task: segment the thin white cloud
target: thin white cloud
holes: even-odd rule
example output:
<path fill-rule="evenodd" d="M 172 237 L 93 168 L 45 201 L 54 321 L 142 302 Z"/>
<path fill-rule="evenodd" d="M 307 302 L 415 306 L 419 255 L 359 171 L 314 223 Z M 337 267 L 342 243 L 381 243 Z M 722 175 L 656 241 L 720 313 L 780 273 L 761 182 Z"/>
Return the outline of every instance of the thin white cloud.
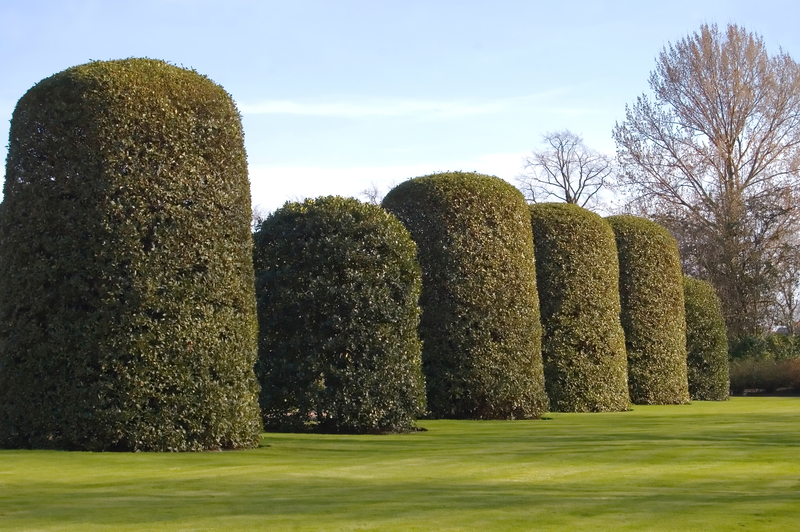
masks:
<path fill-rule="evenodd" d="M 538 103 L 562 91 L 549 91 L 544 93 L 520 97 L 482 101 L 464 100 L 441 101 L 399 99 L 380 99 L 357 102 L 347 100 L 320 102 L 305 102 L 285 100 L 270 100 L 252 103 L 240 101 L 239 108 L 243 114 L 283 114 L 313 116 L 355 118 L 367 117 L 419 115 L 424 116 L 453 117 L 496 113 L 528 106 Z"/>
<path fill-rule="evenodd" d="M 245 114 L 285 114 L 330 117 L 339 117 L 356 118 L 372 116 L 396 116 L 433 113 L 440 115 L 458 116 L 493 113 L 502 110 L 502 106 L 494 102 L 479 104 L 473 104 L 462 102 L 391 101 L 361 104 L 344 102 L 328 103 L 304 103 L 288 101 L 268 101 L 255 104 L 240 104 L 240 110 Z"/>

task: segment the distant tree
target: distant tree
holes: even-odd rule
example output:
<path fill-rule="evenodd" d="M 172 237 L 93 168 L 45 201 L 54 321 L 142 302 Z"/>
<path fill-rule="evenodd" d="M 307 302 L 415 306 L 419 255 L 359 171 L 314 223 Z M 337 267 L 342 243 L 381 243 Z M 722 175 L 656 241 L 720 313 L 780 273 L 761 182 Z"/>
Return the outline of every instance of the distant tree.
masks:
<path fill-rule="evenodd" d="M 730 338 L 759 331 L 765 321 L 775 288 L 772 265 L 789 236 L 798 228 L 797 192 L 800 185 L 800 68 L 785 51 L 770 57 L 761 37 L 731 23 L 723 33 L 714 25 L 702 25 L 699 31 L 663 49 L 649 81 L 655 100 L 642 95 L 632 107 L 626 107 L 626 119 L 614 129 L 622 181 L 641 212 L 665 225 L 679 241 L 685 272 L 711 281 L 720 295 Z"/>
<path fill-rule="evenodd" d="M 371 182 L 369 187 L 359 192 L 359 198 L 363 199 L 366 202 L 375 205 L 380 205 L 382 199 L 385 194 L 383 192 L 374 182 Z"/>
<path fill-rule="evenodd" d="M 544 149 L 536 150 L 524 158 L 524 173 L 516 178 L 517 183 L 528 201 L 536 203 L 556 200 L 585 207 L 597 201 L 597 193 L 607 184 L 613 168 L 611 158 L 586 147 L 580 136 L 568 130 L 549 132 L 543 136 Z"/>

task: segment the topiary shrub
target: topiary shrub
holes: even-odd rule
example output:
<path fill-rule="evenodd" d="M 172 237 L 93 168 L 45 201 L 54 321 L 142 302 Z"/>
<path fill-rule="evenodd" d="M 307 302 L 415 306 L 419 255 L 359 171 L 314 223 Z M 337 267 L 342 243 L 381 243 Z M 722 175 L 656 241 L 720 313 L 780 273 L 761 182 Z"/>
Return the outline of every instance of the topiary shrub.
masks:
<path fill-rule="evenodd" d="M 416 247 L 402 223 L 378 206 L 339 197 L 325 197 L 298 203 L 288 203 L 264 220 L 254 236 L 260 333 L 257 372 L 262 386 L 260 400 L 265 427 L 269 430 L 303 430 L 311 428 L 327 432 L 400 432 L 414 429 L 415 418 L 425 413 L 425 386 L 421 368 L 421 347 L 417 332 L 420 314 L 418 302 L 421 286 L 420 271 L 416 259 Z"/>
<path fill-rule="evenodd" d="M 419 330 L 423 345 L 423 370 L 426 374 L 428 407 L 434 417 L 483 419 L 536 418 L 548 409 L 544 387 L 540 343 L 541 335 L 529 211 L 521 192 L 499 178 L 471 173 L 454 172 L 430 175 L 409 180 L 390 191 L 383 201 L 383 206 L 397 216 L 408 229 L 417 245 L 423 280 L 420 302 L 423 312 Z"/>
<path fill-rule="evenodd" d="M 677 243 L 665 228 L 651 221 L 631 215 L 620 215 L 606 218 L 614 230 L 619 258 L 620 278 L 621 322 L 625 332 L 628 363 L 629 396 L 634 404 L 683 404 L 689 402 L 686 357 L 686 332 L 682 273 Z"/>
<path fill-rule="evenodd" d="M 249 187 L 240 117 L 230 96 L 205 76 L 155 60 L 131 59 L 78 65 L 42 81 L 24 94 L 13 113 L 0 227 L 0 446 L 100 450 L 195 450 L 257 446 L 259 436 L 258 387 L 253 370 L 257 345 Z"/>
<path fill-rule="evenodd" d="M 721 309 L 721 304 L 714 288 L 710 283 L 684 275 L 684 298 L 686 318 L 688 385 L 691 398 L 697 400 L 727 400 L 729 396 L 729 371 L 726 328 Z"/>
<path fill-rule="evenodd" d="M 614 234 L 611 228 L 600 216 L 578 206 L 570 204 L 545 203 L 530 206 L 535 250 L 537 283 L 543 332 L 542 346 L 546 387 L 552 410 L 574 412 L 620 411 L 628 409 L 630 403 L 627 379 L 627 363 L 624 332 L 620 323 L 619 272 Z"/>

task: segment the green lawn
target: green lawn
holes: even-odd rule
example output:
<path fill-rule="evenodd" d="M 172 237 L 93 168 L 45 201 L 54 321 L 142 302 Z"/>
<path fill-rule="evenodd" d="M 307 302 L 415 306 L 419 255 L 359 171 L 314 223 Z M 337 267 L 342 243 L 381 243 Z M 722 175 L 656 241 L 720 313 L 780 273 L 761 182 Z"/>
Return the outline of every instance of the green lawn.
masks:
<path fill-rule="evenodd" d="M 355 436 L 264 434 L 259 450 L 192 454 L 138 454 L 0 451 L 0 530 L 552 530 L 794 530 L 800 523 L 800 398 L 736 398 L 724 403 L 697 402 L 687 406 L 652 407 L 636 406 L 632 412 L 597 414 L 550 414 L 547 420 L 503 422 L 423 421 L 426 432 L 394 436 Z"/>

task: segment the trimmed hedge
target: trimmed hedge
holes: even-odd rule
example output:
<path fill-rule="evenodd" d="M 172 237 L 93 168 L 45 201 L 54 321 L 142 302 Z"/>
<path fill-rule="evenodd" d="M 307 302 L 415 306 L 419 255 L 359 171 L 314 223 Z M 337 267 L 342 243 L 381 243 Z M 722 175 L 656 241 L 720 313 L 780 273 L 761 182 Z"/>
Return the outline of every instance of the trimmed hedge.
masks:
<path fill-rule="evenodd" d="M 541 317 L 544 332 L 542 346 L 546 387 L 552 410 L 571 412 L 621 411 L 629 408 L 625 338 L 620 319 L 618 258 L 613 230 L 600 216 L 578 206 L 570 204 L 544 203 L 531 206 L 531 212 Z"/>
<path fill-rule="evenodd" d="M 549 408 L 544 387 L 541 353 L 541 335 L 529 211 L 521 192 L 499 178 L 472 173 L 452 172 L 419 177 L 400 184 L 383 199 L 383 206 L 398 217 L 410 232 L 418 247 L 418 256 L 422 271 L 422 283 L 420 336 L 423 342 L 423 369 L 426 375 L 428 406 L 433 417 L 479 419 L 537 418 Z"/>
<path fill-rule="evenodd" d="M 40 82 L 23 96 L 13 113 L 0 224 L 0 441 L 3 447 L 172 451 L 255 447 L 259 440 L 258 387 L 253 370 L 257 346 L 249 187 L 240 117 L 231 97 L 220 87 L 202 75 L 155 60 L 128 59 L 75 66 Z"/>
<path fill-rule="evenodd" d="M 730 382 L 731 394 L 744 395 L 750 393 L 774 393 L 779 390 L 783 391 L 790 390 L 800 391 L 800 359 L 786 359 L 782 360 L 750 358 L 743 358 L 730 361 Z"/>
<path fill-rule="evenodd" d="M 721 304 L 714 288 L 710 283 L 684 275 L 684 297 L 686 316 L 688 384 L 691 398 L 695 400 L 727 400 L 729 396 L 729 377 L 728 348 L 726 328 L 721 309 Z"/>
<path fill-rule="evenodd" d="M 689 402 L 687 375 L 686 332 L 682 273 L 677 243 L 665 228 L 651 221 L 631 215 L 620 215 L 606 218 L 614 230 L 619 258 L 620 276 L 621 321 L 625 331 L 628 362 L 628 376 L 630 397 L 634 404 L 683 404 Z"/>
<path fill-rule="evenodd" d="M 362 203 L 354 199 L 329 196 L 299 203 L 288 203 L 264 220 L 254 236 L 260 333 L 257 372 L 262 385 L 260 400 L 265 427 L 269 430 L 304 430 L 312 428 L 326 432 L 400 432 L 414 429 L 415 417 L 425 414 L 425 386 L 421 366 L 421 345 L 417 334 L 420 312 L 418 301 L 421 288 L 420 270 L 416 260 L 416 247 L 402 223 L 378 206 Z"/>

